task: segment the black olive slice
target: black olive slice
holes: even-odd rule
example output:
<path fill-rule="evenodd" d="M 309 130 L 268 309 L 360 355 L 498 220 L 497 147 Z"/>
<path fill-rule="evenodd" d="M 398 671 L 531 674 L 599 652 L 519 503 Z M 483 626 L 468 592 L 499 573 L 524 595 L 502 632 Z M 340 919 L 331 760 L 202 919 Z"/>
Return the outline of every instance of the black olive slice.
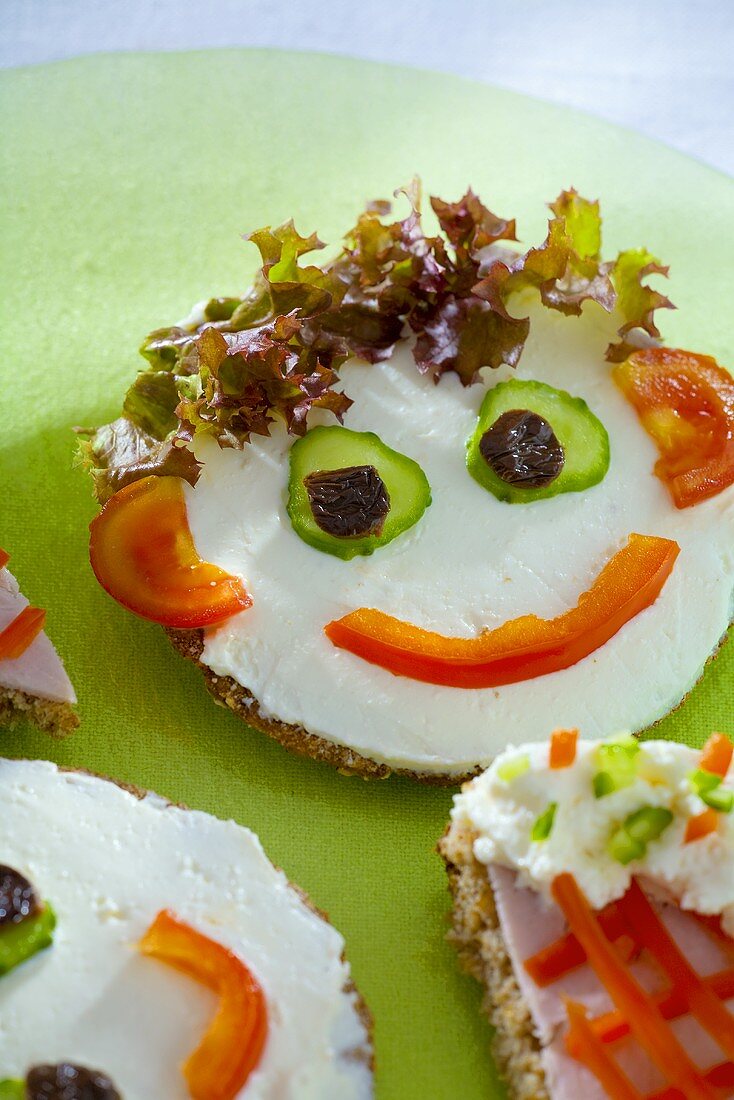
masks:
<path fill-rule="evenodd" d="M 0 865 L 0 927 L 9 924 L 18 924 L 38 911 L 40 907 L 33 886 L 25 877 L 12 868 L 5 865 Z"/>
<path fill-rule="evenodd" d="M 506 483 L 528 489 L 539 488 L 549 484 L 559 476 L 563 468 L 565 457 L 563 448 L 548 421 L 538 414 L 528 410 L 507 410 L 482 435 L 479 445 L 481 455 L 496 475 Z"/>
<path fill-rule="evenodd" d="M 40 1065 L 32 1068 L 27 1074 L 26 1085 L 28 1100 L 121 1100 L 121 1096 L 110 1079 L 103 1073 L 66 1063 L 54 1065 Z"/>
<path fill-rule="evenodd" d="M 390 509 L 390 503 L 386 486 L 373 465 L 359 465 L 330 470 L 314 471 L 303 479 L 313 517 L 318 527 L 328 535 L 343 538 L 354 538 L 380 534 Z"/>

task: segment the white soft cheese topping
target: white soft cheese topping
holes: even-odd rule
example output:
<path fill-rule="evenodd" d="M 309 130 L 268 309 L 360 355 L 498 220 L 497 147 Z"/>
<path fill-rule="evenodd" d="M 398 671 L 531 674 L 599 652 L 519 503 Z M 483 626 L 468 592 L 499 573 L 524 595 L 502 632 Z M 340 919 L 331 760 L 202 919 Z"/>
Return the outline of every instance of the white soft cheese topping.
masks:
<path fill-rule="evenodd" d="M 30 1065 L 67 1060 L 106 1071 L 126 1100 L 186 1100 L 189 1094 L 179 1066 L 200 1042 L 216 1008 L 216 996 L 162 962 L 141 956 L 135 946 L 160 909 L 169 908 L 193 927 L 233 950 L 253 972 L 263 988 L 268 1006 L 269 1032 L 262 1060 L 239 1095 L 247 1100 L 365 1100 L 372 1095 L 371 1071 L 353 1055 L 369 1044 L 342 956 L 343 939 L 334 928 L 309 909 L 265 856 L 257 838 L 249 830 L 202 813 L 173 808 L 154 795 L 141 801 L 109 782 L 77 774 L 62 774 L 50 763 L 0 760 L 0 801 L 3 819 L 0 862 L 21 871 L 53 906 L 59 919 L 53 946 L 0 979 L 0 1077 L 23 1076 Z"/>
<path fill-rule="evenodd" d="M 658 452 L 614 382 L 603 354 L 618 321 L 591 304 L 578 319 L 535 306 L 531 297 L 516 308 L 532 314 L 530 334 L 518 370 L 485 371 L 485 382 L 465 388 L 449 373 L 437 385 L 417 372 L 409 346 L 400 346 L 388 362 L 374 366 L 351 360 L 342 370 L 344 388 L 355 401 L 344 419 L 350 429 L 375 431 L 387 444 L 419 462 L 430 481 L 433 503 L 416 526 L 371 556 L 345 561 L 306 545 L 294 531 L 285 509 L 291 439 L 278 424 L 270 438 L 255 437 L 241 452 L 206 444 L 196 451 L 205 464 L 197 486 L 187 491 L 188 518 L 200 555 L 245 579 L 254 606 L 208 635 L 202 659 L 218 674 L 231 676 L 254 693 L 264 714 L 294 724 L 391 766 L 424 772 L 459 774 L 488 763 L 508 741 L 545 738 L 550 713 L 558 724 L 580 727 L 585 737 L 602 737 L 619 728 L 644 729 L 674 707 L 694 684 L 728 626 L 734 575 L 734 490 L 693 507 L 676 510 L 665 486 L 652 474 Z M 402 679 L 330 644 L 323 631 L 327 622 L 367 606 L 448 635 L 471 636 L 527 612 L 550 618 L 571 608 L 633 531 L 675 539 L 682 550 L 659 599 L 595 653 L 568 670 L 497 689 L 459 689 Z M 609 431 L 612 463 L 604 480 L 594 488 L 524 505 L 501 503 L 472 479 L 465 468 L 465 447 L 487 387 L 510 377 L 540 380 L 584 398 Z"/>
<path fill-rule="evenodd" d="M 451 818 L 456 826 L 469 828 L 478 834 L 473 846 L 476 858 L 485 865 L 498 864 L 518 871 L 521 883 L 549 897 L 552 880 L 562 872 L 571 872 L 595 909 L 623 896 L 633 875 L 642 875 L 650 885 L 675 898 L 682 907 L 706 914 L 723 914 L 725 930 L 734 935 L 734 814 L 720 814 L 717 832 L 685 845 L 684 838 L 688 819 L 707 808 L 693 792 L 687 776 L 698 767 L 699 752 L 668 741 L 643 742 L 636 758 L 637 774 L 631 784 L 601 798 L 594 796 L 593 777 L 599 770 L 598 743 L 579 741 L 575 763 L 568 768 L 550 769 L 548 742 L 527 744 L 503 752 L 486 772 L 466 785 L 455 799 Z M 607 853 L 607 840 L 628 815 L 646 806 L 666 807 L 675 818 L 658 839 L 648 843 L 645 857 L 624 866 Z M 552 830 L 546 841 L 532 842 L 531 827 L 552 802 L 557 804 Z M 502 779 L 508 763 L 526 758 L 530 768 L 514 778 Z M 723 781 L 724 788 L 734 786 L 732 774 Z"/>

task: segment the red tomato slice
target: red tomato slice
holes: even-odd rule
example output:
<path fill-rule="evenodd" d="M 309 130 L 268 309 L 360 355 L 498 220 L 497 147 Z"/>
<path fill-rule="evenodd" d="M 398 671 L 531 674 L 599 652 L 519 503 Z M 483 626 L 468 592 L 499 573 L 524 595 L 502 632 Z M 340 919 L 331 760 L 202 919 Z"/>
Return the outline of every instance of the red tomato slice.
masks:
<path fill-rule="evenodd" d="M 375 609 L 362 608 L 326 625 L 325 632 L 333 644 L 394 673 L 425 682 L 463 688 L 489 688 L 522 681 L 570 667 L 606 643 L 622 626 L 655 601 L 672 569 L 679 551 L 678 543 L 660 537 L 632 534 L 627 545 L 612 557 L 589 589 L 581 595 L 576 607 L 549 621 L 533 615 L 521 616 L 473 638 L 448 637 L 410 624 Z"/>
<path fill-rule="evenodd" d="M 90 525 L 90 560 L 95 574 L 102 587 L 118 602 L 138 615 L 169 627 L 195 628 L 213 625 L 251 606 L 252 601 L 240 579 L 201 559 L 196 550 L 188 523 L 182 482 L 180 478 L 151 476 L 124 487 L 111 498 Z"/>
<path fill-rule="evenodd" d="M 637 351 L 614 369 L 614 380 L 635 409 L 644 427 L 658 447 L 660 457 L 655 466 L 655 473 L 669 488 L 677 508 L 685 508 L 716 495 L 734 482 L 734 378 L 711 357 L 682 350 L 656 347 Z"/>

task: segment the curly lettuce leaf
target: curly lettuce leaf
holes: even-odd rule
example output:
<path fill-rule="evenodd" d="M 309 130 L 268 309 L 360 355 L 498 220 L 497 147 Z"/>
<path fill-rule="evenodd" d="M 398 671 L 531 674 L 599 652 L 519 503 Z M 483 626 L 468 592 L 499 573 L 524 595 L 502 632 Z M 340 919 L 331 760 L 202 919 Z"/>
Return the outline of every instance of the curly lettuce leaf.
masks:
<path fill-rule="evenodd" d="M 610 361 L 617 362 L 624 361 L 638 344 L 627 340 L 628 335 L 638 330 L 654 339 L 659 338 L 660 332 L 654 320 L 654 314 L 657 309 L 675 309 L 673 303 L 664 295 L 643 281 L 650 275 L 668 276 L 669 267 L 663 265 L 646 249 L 622 251 L 611 268 L 611 278 L 616 291 L 618 309 L 624 321 L 619 329 L 620 341 L 609 345 L 606 358 Z"/>
<path fill-rule="evenodd" d="M 97 498 L 102 505 L 120 489 L 137 480 L 151 475 L 179 477 L 194 485 L 198 479 L 200 467 L 192 452 L 186 445 L 170 436 L 162 441 L 147 433 L 127 417 L 121 417 L 111 423 L 96 429 L 75 429 L 79 435 L 90 437 L 79 442 L 80 457 L 83 464 L 91 473 Z"/>

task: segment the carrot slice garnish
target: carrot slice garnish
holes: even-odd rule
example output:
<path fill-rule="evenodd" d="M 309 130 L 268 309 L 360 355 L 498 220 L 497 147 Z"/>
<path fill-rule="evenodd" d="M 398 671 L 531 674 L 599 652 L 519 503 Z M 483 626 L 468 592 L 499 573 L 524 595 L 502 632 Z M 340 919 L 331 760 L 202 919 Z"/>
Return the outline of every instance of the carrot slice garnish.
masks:
<path fill-rule="evenodd" d="M 684 843 L 690 843 L 698 840 L 716 831 L 718 826 L 719 814 L 711 808 L 707 808 L 705 811 L 689 819 L 687 825 L 684 839 Z"/>
<path fill-rule="evenodd" d="M 0 632 L 0 660 L 13 660 L 18 658 L 23 654 L 43 628 L 46 616 L 45 610 L 27 606 Z"/>
<path fill-rule="evenodd" d="M 0 547 L 0 569 L 4 568 L 10 560 L 10 555 L 4 550 Z"/>
<path fill-rule="evenodd" d="M 734 1057 L 734 1018 L 707 983 L 703 981 L 687 960 L 650 903 L 637 881 L 633 879 L 627 892 L 619 903 L 620 909 L 635 930 L 639 942 L 658 962 L 670 978 L 674 989 L 678 990 L 686 1000 L 690 1012 L 718 1043 L 729 1058 Z"/>
<path fill-rule="evenodd" d="M 727 736 L 721 733 L 713 733 L 703 748 L 699 765 L 701 769 L 724 778 L 730 766 L 734 749 L 734 745 Z"/>
<path fill-rule="evenodd" d="M 674 1087 L 681 1089 L 687 1100 L 717 1100 L 717 1093 L 709 1086 L 690 1059 L 662 1017 L 653 997 L 647 993 L 620 959 L 604 934 L 589 903 L 571 874 L 563 873 L 555 878 L 552 885 L 552 894 L 585 952 L 589 963 L 619 1010 L 628 1021 L 632 1032 L 653 1061 Z"/>
<path fill-rule="evenodd" d="M 550 769 L 560 769 L 571 766 L 575 761 L 578 735 L 578 729 L 557 729 L 551 735 L 549 759 Z"/>
<path fill-rule="evenodd" d="M 205 985 L 219 995 L 219 1008 L 201 1043 L 182 1067 L 193 1100 L 234 1100 L 260 1061 L 268 1030 L 267 1008 L 262 989 L 244 962 L 225 947 L 181 921 L 172 913 L 164 910 L 159 913 L 139 944 L 141 951 L 172 966 Z"/>
<path fill-rule="evenodd" d="M 568 1039 L 573 1039 L 575 1055 L 598 1079 L 607 1095 L 614 1100 L 641 1100 L 641 1095 L 624 1074 L 597 1035 L 591 1023 L 587 1018 L 585 1006 L 576 1002 L 566 1000 L 566 1009 L 569 1021 Z"/>

